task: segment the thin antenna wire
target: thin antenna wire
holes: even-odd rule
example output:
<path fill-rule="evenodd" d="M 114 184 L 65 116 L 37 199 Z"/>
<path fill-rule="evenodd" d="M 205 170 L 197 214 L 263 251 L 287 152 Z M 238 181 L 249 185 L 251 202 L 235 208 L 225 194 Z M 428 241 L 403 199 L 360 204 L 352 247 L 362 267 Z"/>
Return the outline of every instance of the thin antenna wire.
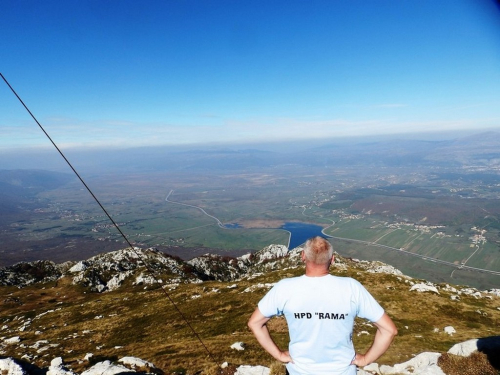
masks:
<path fill-rule="evenodd" d="M 66 162 L 88 191 L 113 224 L 130 247 L 133 249 L 133 246 L 125 235 L 97 198 L 82 178 L 69 161 L 62 152 L 49 135 L 42 126 L 22 100 L 6 79 L 1 72 L 0 75 L 5 82 L 17 98 L 40 128 Z"/>
<path fill-rule="evenodd" d="M 88 186 L 70 162 L 42 126 L 29 109 L 17 93 L 2 74 L 1 72 L 0 75 L 10 89 L 27 111 L 56 149 L 72 170 L 106 215 L 130 247 L 142 261 L 145 267 L 159 285 L 155 272 L 149 266 L 145 259 L 134 247 L 123 232 Z M 167 297 L 186 324 L 197 338 L 213 362 L 218 365 L 218 363 L 210 351 L 204 343 L 201 338 L 178 307 L 165 289 L 166 288 L 161 287 L 164 294 Z"/>

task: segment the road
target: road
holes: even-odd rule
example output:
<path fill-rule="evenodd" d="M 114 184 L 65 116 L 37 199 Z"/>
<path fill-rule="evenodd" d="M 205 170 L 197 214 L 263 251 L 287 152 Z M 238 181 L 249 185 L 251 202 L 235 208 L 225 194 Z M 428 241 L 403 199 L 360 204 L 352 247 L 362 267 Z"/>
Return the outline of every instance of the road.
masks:
<path fill-rule="evenodd" d="M 462 269 L 491 274 L 496 275 L 500 275 L 500 272 L 468 266 L 461 264 L 457 264 L 426 256 L 418 254 L 413 253 L 402 249 L 380 244 L 373 242 L 358 240 L 349 238 L 345 238 L 333 236 L 330 236 L 331 238 L 361 243 L 373 246 L 384 248 L 391 250 L 396 251 L 407 254 L 411 256 L 417 257 L 422 259 L 441 264 L 444 264 L 458 269 Z"/>
<path fill-rule="evenodd" d="M 224 228 L 224 226 L 220 220 L 216 217 L 207 213 L 203 208 L 196 206 L 192 205 L 169 200 L 170 195 L 174 192 L 174 190 L 170 190 L 170 191 L 167 196 L 166 195 L 165 201 L 170 203 L 180 205 L 194 208 L 199 210 L 205 214 L 207 216 L 215 220 L 216 221 L 218 226 L 222 228 Z"/>

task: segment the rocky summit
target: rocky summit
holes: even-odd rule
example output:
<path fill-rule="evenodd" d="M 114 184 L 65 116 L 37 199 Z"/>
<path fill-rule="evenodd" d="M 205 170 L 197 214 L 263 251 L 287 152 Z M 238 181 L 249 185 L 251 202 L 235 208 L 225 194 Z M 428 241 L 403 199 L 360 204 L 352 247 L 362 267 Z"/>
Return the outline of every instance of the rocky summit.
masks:
<path fill-rule="evenodd" d="M 162 284 L 191 283 L 198 283 L 209 280 L 226 281 L 237 280 L 250 274 L 272 270 L 284 264 L 288 260 L 292 261 L 298 257 L 299 249 L 288 254 L 288 249 L 282 245 L 271 245 L 258 252 L 235 258 L 224 256 L 208 254 L 185 261 L 159 251 L 153 248 L 146 249 L 130 248 L 98 255 L 86 260 L 74 263 L 68 262 L 58 265 L 48 261 L 40 261 L 15 264 L 0 270 L 0 285 L 22 287 L 36 283 L 55 281 L 61 278 L 70 277 L 73 283 L 84 286 L 94 292 L 102 292 L 115 290 L 128 280 L 137 285 L 158 283 Z"/>
<path fill-rule="evenodd" d="M 283 374 L 283 366 L 272 363 L 247 330 L 245 323 L 260 298 L 277 280 L 302 274 L 301 247 L 290 250 L 281 245 L 270 245 L 259 251 L 236 258 L 207 254 L 185 261 L 154 249 L 131 248 L 98 255 L 83 261 L 60 264 L 44 261 L 17 264 L 0 270 L 0 280 L 3 302 L 0 317 L 0 369 L 2 375 L 46 374 L 51 375 L 139 373 L 206 374 Z M 358 374 L 455 374 L 449 365 L 457 362 L 457 357 L 466 358 L 480 354 L 498 375 L 498 363 L 500 343 L 496 329 L 500 322 L 500 289 L 479 290 L 465 286 L 432 283 L 407 276 L 392 266 L 382 263 L 345 258 L 337 254 L 332 269 L 333 274 L 357 278 L 370 290 L 394 319 L 400 332 L 387 357 L 379 364 L 375 363 L 358 370 Z M 217 354 L 217 363 L 209 365 L 210 361 L 178 315 L 181 310 L 193 322 L 196 332 Z M 373 338 L 373 325 L 357 320 L 354 339 L 356 347 L 369 345 Z M 276 340 L 285 346 L 287 338 L 286 325 L 279 317 L 272 320 Z M 156 290 L 167 292 L 177 311 L 165 302 Z"/>

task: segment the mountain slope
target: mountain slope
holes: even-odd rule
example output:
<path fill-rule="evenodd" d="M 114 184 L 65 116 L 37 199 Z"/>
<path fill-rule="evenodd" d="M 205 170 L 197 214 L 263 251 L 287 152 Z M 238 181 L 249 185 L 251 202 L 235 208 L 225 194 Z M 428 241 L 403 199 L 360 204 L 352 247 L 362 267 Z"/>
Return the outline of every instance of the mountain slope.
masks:
<path fill-rule="evenodd" d="M 50 278 L 52 264 L 45 274 L 36 274 L 41 283 L 29 278 L 28 266 L 3 269 L 1 275 L 9 275 L 8 280 L 16 273 L 19 280 L 24 280 L 21 274 L 28 274 L 24 288 L 7 283 L 0 288 L 0 355 L 22 359 L 46 368 L 54 357 L 62 357 L 72 370 L 80 372 L 92 364 L 83 360 L 87 353 L 93 353 L 94 361 L 132 356 L 152 362 L 166 373 L 194 373 L 212 368 L 214 364 L 226 361 L 234 365 L 272 365 L 273 361 L 260 347 L 246 327 L 246 322 L 259 300 L 274 283 L 284 277 L 298 276 L 304 272 L 300 259 L 300 248 L 287 252 L 285 247 L 272 245 L 256 253 L 235 259 L 208 255 L 185 262 L 152 249 L 123 250 L 98 256 L 82 262 L 57 266 L 58 271 Z M 500 299 L 498 290 L 481 291 L 471 288 L 429 283 L 402 275 L 399 271 L 386 264 L 338 257 L 330 272 L 336 275 L 354 277 L 363 283 L 383 306 L 398 326 L 399 334 L 391 348 L 378 362 L 383 365 L 405 362 L 420 352 L 446 352 L 454 343 L 498 334 L 496 327 L 500 326 Z M 365 350 L 373 339 L 374 327 L 362 320 L 357 320 L 353 339 L 358 350 Z M 275 340 L 281 345 L 287 345 L 288 335 L 284 318 L 273 318 L 269 324 Z M 246 350 L 240 351 L 230 348 L 234 342 L 243 342 Z M 144 265 L 144 260 L 154 273 L 154 279 Z M 8 341 L 17 336 L 19 340 Z"/>

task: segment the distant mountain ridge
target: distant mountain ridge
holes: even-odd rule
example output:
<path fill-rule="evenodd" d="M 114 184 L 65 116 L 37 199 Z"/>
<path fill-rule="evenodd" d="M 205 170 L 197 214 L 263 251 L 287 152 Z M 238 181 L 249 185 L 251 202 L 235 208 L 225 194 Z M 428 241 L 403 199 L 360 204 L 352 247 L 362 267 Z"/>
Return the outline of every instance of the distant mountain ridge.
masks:
<path fill-rule="evenodd" d="M 57 172 L 52 172 L 40 170 L 0 170 L 0 211 L 3 215 L 0 215 L 0 226 L 5 223 L 9 223 L 8 215 L 13 215 L 22 212 L 22 208 L 30 208 L 33 204 L 33 200 L 37 194 L 43 191 L 56 188 L 72 180 L 74 176 L 70 174 Z"/>
<path fill-rule="evenodd" d="M 0 170 L 0 190 L 11 194 L 31 196 L 41 191 L 56 188 L 69 181 L 75 178 L 71 173 L 64 173 L 40 170 Z"/>
<path fill-rule="evenodd" d="M 248 149 L 229 149 L 201 150 L 168 153 L 168 157 L 165 164 L 157 167 L 168 169 L 172 168 L 184 170 L 203 170 L 208 168 L 218 170 L 230 170 L 241 168 L 259 167 L 259 168 L 295 165 L 310 167 L 360 165 L 367 166 L 381 165 L 388 166 L 434 165 L 450 166 L 490 165 L 500 158 L 500 132 L 486 132 L 471 136 L 449 140 L 436 140 L 394 139 L 368 142 L 364 141 L 356 142 L 352 140 L 337 140 L 326 145 L 299 149 L 292 149 L 285 151 L 280 149 L 263 151 L 256 148 Z M 154 149 L 148 152 L 152 157 Z M 163 154 L 162 149 L 158 148 L 158 152 Z"/>
<path fill-rule="evenodd" d="M 209 169 L 219 171 L 232 171 L 243 168 L 273 168 L 289 165 L 312 167 L 359 165 L 369 166 L 436 165 L 457 167 L 473 164 L 486 165 L 497 164 L 500 157 L 500 132 L 490 131 L 444 140 L 432 140 L 418 139 L 418 135 L 386 138 L 369 141 L 365 138 L 339 138 L 330 140 L 295 142 L 284 142 L 279 144 L 206 146 L 202 145 L 180 148 L 161 146 L 130 148 L 123 150 L 117 149 L 84 151 L 78 150 L 68 150 L 69 157 L 74 163 L 78 170 L 93 172 L 129 170 L 127 171 L 205 171 Z M 61 165 L 60 160 L 51 154 L 13 155 L 5 155 L 3 163 L 0 162 L 0 169 L 7 166 L 32 165 L 30 161 L 34 159 L 44 159 L 46 164 L 51 160 L 53 165 Z"/>

